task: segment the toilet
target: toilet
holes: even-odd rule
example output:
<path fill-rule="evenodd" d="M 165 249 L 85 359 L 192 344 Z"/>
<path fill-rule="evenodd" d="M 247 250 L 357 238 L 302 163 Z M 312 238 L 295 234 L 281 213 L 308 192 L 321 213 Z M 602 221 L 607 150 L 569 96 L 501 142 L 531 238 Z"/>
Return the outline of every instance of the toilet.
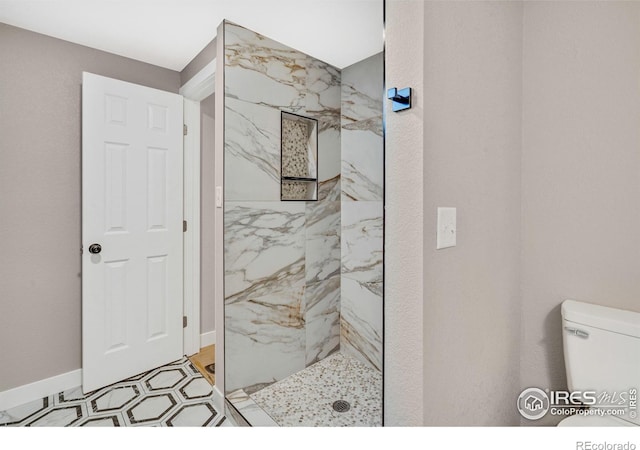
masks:
<path fill-rule="evenodd" d="M 560 422 L 558 426 L 640 426 L 640 406 L 638 393 L 640 389 L 640 313 L 581 302 L 573 300 L 565 300 L 561 307 L 564 358 L 569 391 L 574 392 L 595 391 L 598 398 L 604 391 L 611 396 L 615 393 L 618 397 L 612 397 L 616 403 L 626 396 L 625 406 L 630 406 L 630 397 L 636 396 L 636 410 L 626 410 L 624 415 L 617 416 L 589 414 L 577 414 L 569 416 Z M 589 407 L 605 409 L 607 405 L 598 404 Z"/>

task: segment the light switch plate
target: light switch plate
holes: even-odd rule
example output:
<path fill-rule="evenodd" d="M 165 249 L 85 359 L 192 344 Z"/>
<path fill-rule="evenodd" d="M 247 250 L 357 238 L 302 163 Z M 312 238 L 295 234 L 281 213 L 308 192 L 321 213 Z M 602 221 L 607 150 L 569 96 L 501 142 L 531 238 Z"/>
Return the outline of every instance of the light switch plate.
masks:
<path fill-rule="evenodd" d="M 456 246 L 456 236 L 457 232 L 456 225 L 456 208 L 450 207 L 437 207 L 437 230 L 436 249 L 442 249 Z"/>
<path fill-rule="evenodd" d="M 222 208 L 223 204 L 222 187 L 220 186 L 216 186 L 215 189 L 215 199 L 216 207 L 218 208 Z"/>

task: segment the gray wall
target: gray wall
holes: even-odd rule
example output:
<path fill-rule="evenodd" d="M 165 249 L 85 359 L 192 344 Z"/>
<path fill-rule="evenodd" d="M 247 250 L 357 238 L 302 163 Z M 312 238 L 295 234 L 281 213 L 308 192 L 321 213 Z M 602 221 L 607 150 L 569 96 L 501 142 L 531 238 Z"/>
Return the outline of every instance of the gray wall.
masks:
<path fill-rule="evenodd" d="M 561 389 L 566 387 L 561 332 L 560 302 L 568 298 L 615 307 L 640 311 L 640 150 L 640 98 L 638 87 L 640 72 L 640 4 L 636 2 L 526 2 L 524 12 L 524 61 L 522 209 L 522 291 L 523 342 L 521 349 L 521 387 L 538 386 L 542 388 Z M 533 424 L 554 424 L 559 419 L 548 418 Z"/>
<path fill-rule="evenodd" d="M 387 113 L 386 182 L 388 205 L 386 220 L 385 410 L 387 424 L 438 425 L 554 425 L 560 418 L 522 422 L 513 405 L 521 389 L 531 386 L 554 389 L 566 388 L 559 304 L 568 298 L 639 311 L 640 211 L 636 206 L 640 195 L 640 98 L 637 85 L 640 72 L 640 4 L 631 2 L 449 2 L 387 1 L 387 85 L 414 86 L 414 108 L 405 114 Z M 434 251 L 436 206 L 458 206 L 458 247 Z M 424 224 L 424 237 L 415 235 L 416 224 Z M 413 340 L 417 332 L 423 340 L 421 346 Z M 410 402 L 420 395 L 422 406 Z M 424 7 L 422 23 L 415 19 Z M 419 249 L 405 247 L 408 239 Z M 418 177 L 415 165 L 424 163 Z M 410 380 L 423 379 L 418 388 Z M 424 274 L 411 271 L 422 267 Z"/>
<path fill-rule="evenodd" d="M 201 231 L 201 271 L 200 332 L 205 333 L 215 330 L 215 280 L 214 276 L 215 268 L 214 262 L 215 258 L 214 250 L 215 192 L 214 174 L 215 168 L 214 162 L 215 150 L 215 93 L 200 102 L 201 122 Z"/>
<path fill-rule="evenodd" d="M 181 87 L 215 58 L 217 53 L 217 42 L 215 37 L 209 44 L 198 53 L 180 73 L 180 81 Z"/>
<path fill-rule="evenodd" d="M 81 197 L 81 74 L 86 71 L 177 93 L 180 84 L 179 73 L 9 26 L 0 23 L 0 204 L 0 343 L 0 391 L 81 368 L 81 282 L 80 273 L 81 217 L 80 213 Z"/>
<path fill-rule="evenodd" d="M 387 86 L 414 87 L 411 109 L 398 114 L 391 112 L 390 102 L 386 101 L 385 170 L 384 305 L 384 423 L 388 426 L 423 426 L 424 393 L 423 374 L 423 264 L 423 158 L 424 12 L 425 3 L 421 0 L 386 1 L 385 81 Z"/>
<path fill-rule="evenodd" d="M 522 4 L 518 2 L 426 2 L 424 30 L 424 227 L 424 421 L 426 425 L 512 425 L 519 422 L 513 404 L 519 393 L 520 286 L 520 194 L 522 75 Z M 457 247 L 435 250 L 436 210 L 438 206 L 457 207 Z"/>

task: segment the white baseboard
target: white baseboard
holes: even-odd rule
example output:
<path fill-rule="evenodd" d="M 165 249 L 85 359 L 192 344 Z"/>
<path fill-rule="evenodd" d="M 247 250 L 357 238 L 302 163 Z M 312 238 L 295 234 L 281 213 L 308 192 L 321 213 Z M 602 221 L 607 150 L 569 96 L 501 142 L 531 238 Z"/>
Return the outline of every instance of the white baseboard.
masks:
<path fill-rule="evenodd" d="M 217 411 L 221 412 L 223 414 L 225 413 L 224 402 L 224 397 L 220 391 L 217 386 L 214 385 L 213 390 L 213 394 L 212 399 L 215 407 Z"/>
<path fill-rule="evenodd" d="M 214 329 L 214 331 L 203 333 L 200 336 L 200 348 L 202 348 L 210 345 L 214 345 L 216 342 L 216 332 Z"/>
<path fill-rule="evenodd" d="M 82 370 L 78 369 L 73 371 L 38 381 L 1 392 L 0 393 L 0 411 L 4 411 L 23 404 L 73 388 L 81 386 L 82 382 Z"/>

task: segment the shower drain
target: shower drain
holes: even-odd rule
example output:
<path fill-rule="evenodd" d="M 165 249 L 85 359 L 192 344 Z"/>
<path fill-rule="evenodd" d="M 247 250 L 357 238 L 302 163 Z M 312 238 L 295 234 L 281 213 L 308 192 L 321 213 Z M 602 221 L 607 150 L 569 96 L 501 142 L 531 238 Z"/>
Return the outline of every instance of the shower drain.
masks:
<path fill-rule="evenodd" d="M 340 413 L 348 411 L 350 408 L 350 403 L 344 400 L 336 400 L 332 405 L 333 409 L 337 412 L 341 412 Z"/>

